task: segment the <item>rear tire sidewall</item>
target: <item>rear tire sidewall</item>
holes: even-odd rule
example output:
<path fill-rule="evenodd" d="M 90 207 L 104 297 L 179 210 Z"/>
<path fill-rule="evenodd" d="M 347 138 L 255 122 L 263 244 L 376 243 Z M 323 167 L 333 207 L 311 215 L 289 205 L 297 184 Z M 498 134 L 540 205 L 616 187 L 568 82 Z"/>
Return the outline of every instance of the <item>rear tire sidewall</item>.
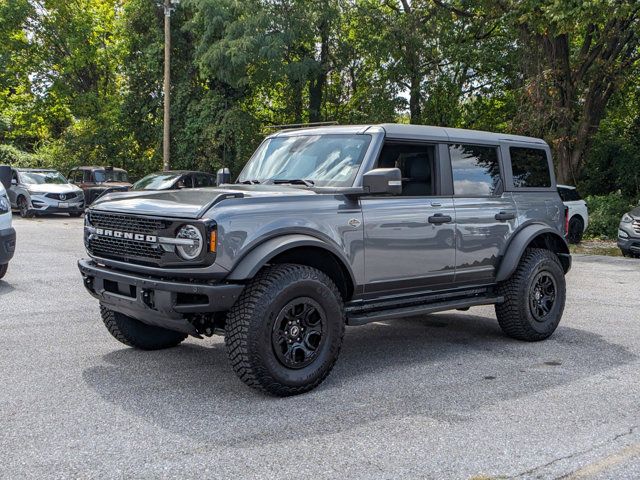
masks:
<path fill-rule="evenodd" d="M 557 327 L 561 319 L 564 308 L 566 296 L 566 284 L 563 270 L 561 266 L 554 260 L 547 258 L 542 258 L 534 265 L 529 274 L 524 286 L 523 314 L 529 325 L 536 333 L 546 336 L 551 335 Z M 531 310 L 530 301 L 530 295 L 534 287 L 534 282 L 541 271 L 550 274 L 555 282 L 556 292 L 556 297 L 552 308 L 543 321 L 538 321 L 534 316 Z"/>
<path fill-rule="evenodd" d="M 263 321 L 254 333 L 255 337 L 249 339 L 250 344 L 255 346 L 257 355 L 262 359 L 262 364 L 266 374 L 277 382 L 293 388 L 301 388 L 316 382 L 324 376 L 327 369 L 331 368 L 339 352 L 341 341 L 344 318 L 340 299 L 336 298 L 334 292 L 320 281 L 308 279 L 292 282 L 280 290 L 269 304 L 264 311 Z M 295 369 L 283 365 L 276 355 L 272 342 L 272 334 L 275 321 L 283 307 L 293 300 L 304 297 L 308 297 L 316 301 L 323 310 L 325 321 L 323 338 L 318 355 L 311 363 L 303 368 Z"/>
<path fill-rule="evenodd" d="M 32 217 L 32 212 L 29 211 L 27 199 L 23 196 L 19 196 L 17 204 L 18 202 L 19 213 L 22 218 L 28 218 Z"/>

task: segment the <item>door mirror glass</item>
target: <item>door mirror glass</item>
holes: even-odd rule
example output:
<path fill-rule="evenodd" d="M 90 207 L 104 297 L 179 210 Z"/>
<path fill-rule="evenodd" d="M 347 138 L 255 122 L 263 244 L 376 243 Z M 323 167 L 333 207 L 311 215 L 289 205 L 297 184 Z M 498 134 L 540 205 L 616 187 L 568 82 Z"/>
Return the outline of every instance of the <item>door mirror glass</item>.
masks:
<path fill-rule="evenodd" d="M 363 175 L 363 186 L 365 193 L 372 194 L 387 194 L 398 195 L 402 193 L 402 180 L 400 168 L 378 168 L 368 172 Z"/>

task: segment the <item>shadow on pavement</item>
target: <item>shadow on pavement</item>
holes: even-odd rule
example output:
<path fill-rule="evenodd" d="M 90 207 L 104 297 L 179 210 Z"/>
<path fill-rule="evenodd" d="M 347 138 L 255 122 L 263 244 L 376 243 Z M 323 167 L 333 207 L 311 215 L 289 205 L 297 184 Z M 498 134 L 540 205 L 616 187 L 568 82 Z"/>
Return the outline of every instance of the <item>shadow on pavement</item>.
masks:
<path fill-rule="evenodd" d="M 517 342 L 502 335 L 494 318 L 448 313 L 348 329 L 340 358 L 333 372 L 319 388 L 305 395 L 282 399 L 265 396 L 246 387 L 236 377 L 227 362 L 224 344 L 218 340 L 197 344 L 189 342 L 173 349 L 159 352 L 144 352 L 124 348 L 103 356 L 104 363 L 83 371 L 84 381 L 104 399 L 129 413 L 176 434 L 219 445 L 246 446 L 320 436 L 350 430 L 385 417 L 428 417 L 443 422 L 460 422 L 472 417 L 475 410 L 506 400 L 529 395 L 578 380 L 633 361 L 636 357 L 621 346 L 607 342 L 600 336 L 587 331 L 561 326 L 550 340 L 534 343 Z"/>
<path fill-rule="evenodd" d="M 0 296 L 3 295 L 7 294 L 13 291 L 15 289 L 14 288 L 11 284 L 4 280 L 0 280 Z M 9 272 L 6 274 L 8 275 L 11 273 Z"/>

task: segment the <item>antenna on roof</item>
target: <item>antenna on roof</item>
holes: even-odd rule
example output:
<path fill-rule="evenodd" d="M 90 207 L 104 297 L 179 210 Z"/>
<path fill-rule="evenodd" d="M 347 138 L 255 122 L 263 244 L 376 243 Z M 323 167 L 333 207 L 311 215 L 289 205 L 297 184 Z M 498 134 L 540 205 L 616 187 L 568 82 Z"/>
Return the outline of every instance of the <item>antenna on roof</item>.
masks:
<path fill-rule="evenodd" d="M 293 124 L 271 125 L 264 126 L 264 128 L 271 129 L 281 129 L 300 128 L 326 126 L 338 125 L 338 121 L 327 121 L 323 122 L 301 123 Z"/>

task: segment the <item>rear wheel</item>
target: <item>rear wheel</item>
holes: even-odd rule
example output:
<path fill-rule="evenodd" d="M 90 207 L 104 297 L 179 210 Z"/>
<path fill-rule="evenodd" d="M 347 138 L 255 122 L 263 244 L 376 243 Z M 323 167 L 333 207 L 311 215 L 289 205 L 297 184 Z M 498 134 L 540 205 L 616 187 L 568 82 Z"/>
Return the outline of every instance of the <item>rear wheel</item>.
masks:
<path fill-rule="evenodd" d="M 251 387 L 277 396 L 286 396 L 304 393 L 318 386 L 330 372 L 337 359 L 345 329 L 345 318 L 341 296 L 331 279 L 319 270 L 305 266 L 290 264 L 281 264 L 264 269 L 249 283 L 236 303 L 227 316 L 225 340 L 230 361 L 238 377 Z"/>
<path fill-rule="evenodd" d="M 515 272 L 509 279 L 498 285 L 498 294 L 504 297 L 504 302 L 495 306 L 496 315 L 503 332 L 510 337 L 526 341 L 538 341 L 548 338 L 556 329 L 560 321 L 564 309 L 566 294 L 566 286 L 564 272 L 556 255 L 548 249 L 526 249 Z"/>
<path fill-rule="evenodd" d="M 583 219 L 576 215 L 571 218 L 569 223 L 568 232 L 567 236 L 569 243 L 575 244 L 579 244 L 582 239 L 584 231 L 584 224 Z"/>
<path fill-rule="evenodd" d="M 3 264 L 5 265 L 0 265 L 0 279 L 2 279 L 6 274 L 8 268 L 8 264 Z"/>
<path fill-rule="evenodd" d="M 143 350 L 156 350 L 169 348 L 179 345 L 187 336 L 187 334 L 166 329 L 159 327 L 146 324 L 124 314 L 112 311 L 103 305 L 100 305 L 102 319 L 107 329 L 115 339 L 128 346 L 134 347 Z"/>
<path fill-rule="evenodd" d="M 30 218 L 34 216 L 34 215 L 33 211 L 29 209 L 28 201 L 27 200 L 24 196 L 20 196 L 17 202 L 19 210 L 20 216 L 23 218 Z"/>

